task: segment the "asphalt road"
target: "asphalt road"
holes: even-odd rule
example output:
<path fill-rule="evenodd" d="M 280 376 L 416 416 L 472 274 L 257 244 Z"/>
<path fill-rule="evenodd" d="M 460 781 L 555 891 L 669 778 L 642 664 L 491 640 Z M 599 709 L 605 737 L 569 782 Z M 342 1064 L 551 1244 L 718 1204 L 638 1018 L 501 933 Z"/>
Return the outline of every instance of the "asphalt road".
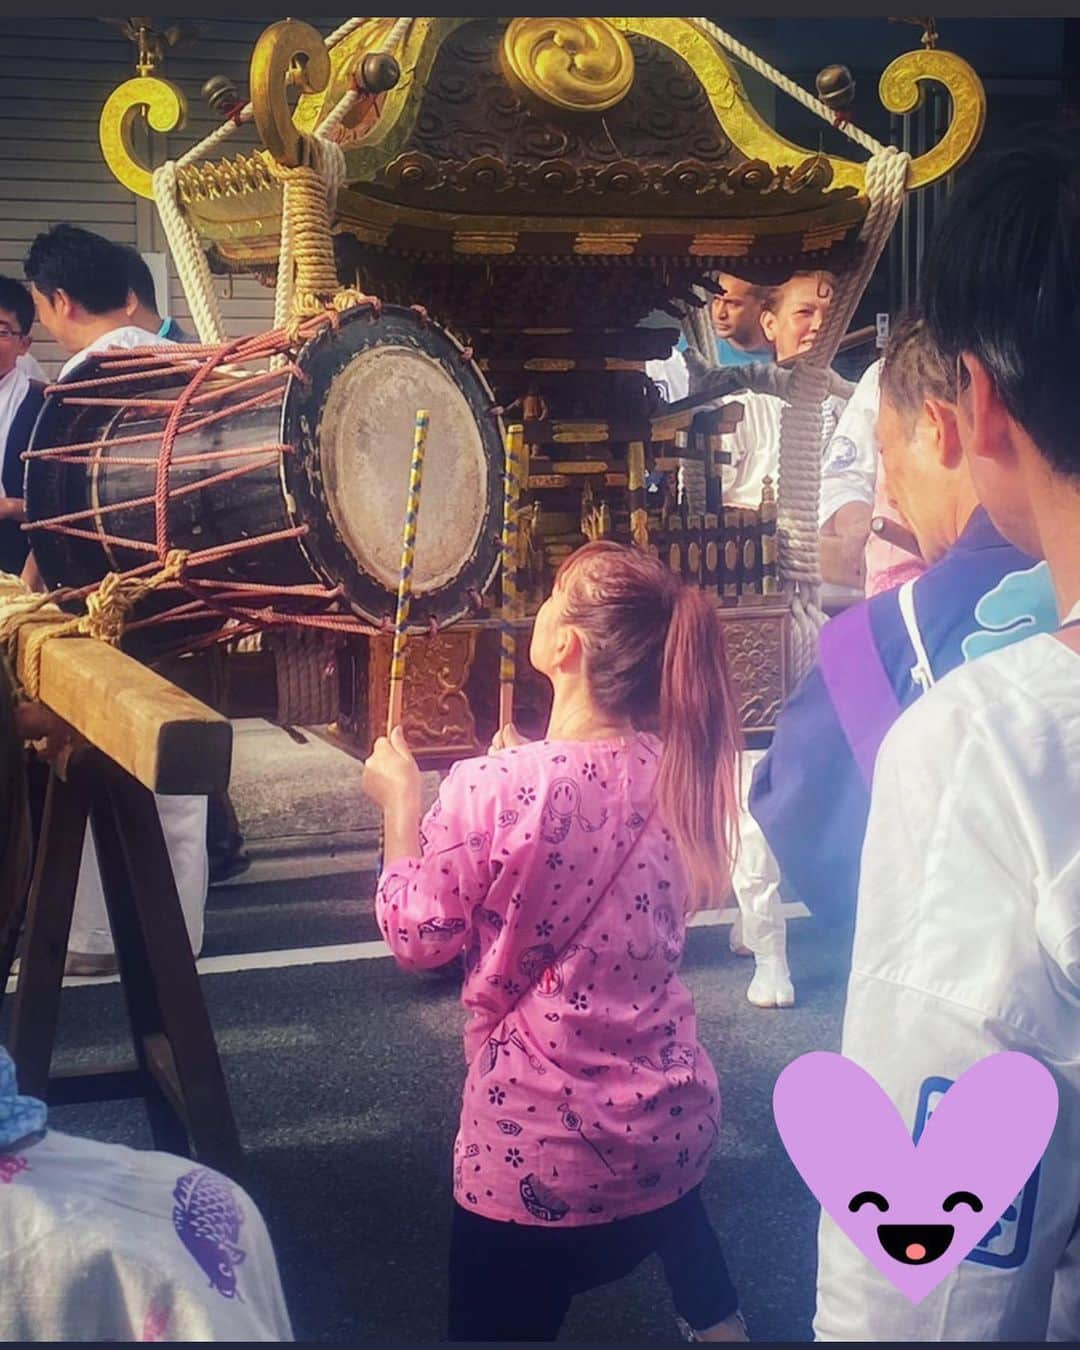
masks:
<path fill-rule="evenodd" d="M 463 1070 L 456 984 L 443 977 L 408 977 L 386 957 L 207 974 L 203 981 L 247 1157 L 245 1183 L 270 1224 L 298 1340 L 437 1341 L 443 1333 L 451 1149 Z M 844 961 L 842 943 L 809 918 L 790 924 L 790 950 L 799 1006 L 785 1011 L 754 1010 L 744 999 L 750 964 L 728 953 L 726 926 L 696 929 L 689 937 L 684 973 L 697 1001 L 701 1037 L 719 1070 L 724 1100 L 723 1136 L 704 1189 L 755 1340 L 794 1341 L 810 1339 L 817 1208 L 781 1149 L 769 1107 L 773 1082 L 786 1063 L 812 1048 L 838 1048 Z M 296 949 L 362 943 L 377 937 L 371 912 L 372 874 L 349 869 L 347 853 L 330 859 L 329 846 L 321 862 L 303 857 L 259 863 L 249 876 L 211 893 L 204 955 L 219 956 Z M 623 1281 L 577 1300 L 562 1339 L 584 1341 L 677 1340 L 671 1305 L 659 1268 L 649 1263 Z M 118 986 L 97 984 L 66 990 L 57 1057 L 59 1064 L 125 1057 L 126 1030 Z M 67 1131 L 139 1146 L 151 1144 L 141 1105 L 120 1103 L 57 1109 L 51 1123 Z"/>

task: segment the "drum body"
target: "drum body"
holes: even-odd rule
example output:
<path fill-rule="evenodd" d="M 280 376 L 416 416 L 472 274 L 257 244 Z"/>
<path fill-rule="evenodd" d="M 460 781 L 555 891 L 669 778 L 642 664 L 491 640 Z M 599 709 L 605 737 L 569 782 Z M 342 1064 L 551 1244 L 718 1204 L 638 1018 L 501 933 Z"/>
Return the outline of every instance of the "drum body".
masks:
<path fill-rule="evenodd" d="M 175 443 L 169 479 L 168 542 L 193 554 L 225 547 L 224 556 L 195 564 L 192 574 L 209 580 L 279 587 L 323 585 L 340 589 L 344 605 L 374 625 L 392 616 L 396 596 L 415 416 L 420 407 L 430 413 L 413 577 L 413 627 L 448 624 L 467 615 L 498 569 L 502 494 L 502 438 L 490 391 L 477 367 L 450 334 L 407 309 L 386 306 L 378 318 L 355 310 L 302 347 L 287 378 L 257 385 L 224 368 L 203 386 L 187 410 Z M 155 554 L 132 545 L 154 543 L 156 458 L 169 407 L 199 367 L 184 363 L 184 371 L 50 395 L 37 422 L 31 448 L 88 445 L 80 463 L 32 457 L 26 466 L 25 497 L 34 553 L 48 585 L 82 587 L 153 560 Z M 70 526 L 93 537 L 79 537 L 42 522 L 87 512 Z M 102 362 L 90 359 L 73 376 L 80 384 L 103 373 Z M 229 546 L 297 530 L 303 533 L 240 550 Z"/>

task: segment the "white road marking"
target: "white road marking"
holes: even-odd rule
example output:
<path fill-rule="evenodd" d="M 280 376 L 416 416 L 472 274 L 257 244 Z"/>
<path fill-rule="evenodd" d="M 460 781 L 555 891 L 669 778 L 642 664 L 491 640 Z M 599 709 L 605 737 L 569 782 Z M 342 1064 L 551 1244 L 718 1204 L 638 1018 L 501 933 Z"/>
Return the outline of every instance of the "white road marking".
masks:
<path fill-rule="evenodd" d="M 235 954 L 200 958 L 196 964 L 200 976 L 222 975 L 255 970 L 281 969 L 314 965 L 388 958 L 391 954 L 383 939 L 364 942 Z M 695 914 L 690 921 L 691 927 L 704 927 L 731 924 L 734 920 L 737 910 L 730 908 L 720 911 L 712 910 Z M 118 975 L 103 977 L 67 977 L 63 982 L 66 989 L 119 983 Z M 800 902 L 786 902 L 781 906 L 785 919 L 810 918 L 810 912 Z M 7 982 L 7 994 L 13 993 L 18 979 L 12 975 Z"/>

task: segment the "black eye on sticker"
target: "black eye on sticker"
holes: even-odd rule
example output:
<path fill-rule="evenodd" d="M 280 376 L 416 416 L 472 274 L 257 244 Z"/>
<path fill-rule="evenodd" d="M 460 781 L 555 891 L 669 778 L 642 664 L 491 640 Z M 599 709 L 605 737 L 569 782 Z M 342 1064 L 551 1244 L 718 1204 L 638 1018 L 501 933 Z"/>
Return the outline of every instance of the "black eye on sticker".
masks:
<path fill-rule="evenodd" d="M 885 1198 L 877 1192 L 871 1191 L 864 1191 L 855 1195 L 851 1200 L 848 1207 L 851 1212 L 857 1212 L 863 1205 L 872 1204 L 879 1208 L 882 1213 L 888 1212 L 889 1206 Z"/>
<path fill-rule="evenodd" d="M 943 1211 L 950 1212 L 958 1205 L 962 1203 L 967 1204 L 973 1212 L 981 1212 L 983 1208 L 981 1200 L 971 1192 L 965 1191 L 957 1191 L 948 1196 L 943 1203 Z"/>

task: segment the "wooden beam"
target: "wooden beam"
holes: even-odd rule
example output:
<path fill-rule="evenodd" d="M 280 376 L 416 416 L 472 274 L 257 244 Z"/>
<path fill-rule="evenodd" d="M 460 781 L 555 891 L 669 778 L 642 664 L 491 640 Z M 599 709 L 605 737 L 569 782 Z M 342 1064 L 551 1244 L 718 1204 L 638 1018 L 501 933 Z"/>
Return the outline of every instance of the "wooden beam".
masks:
<path fill-rule="evenodd" d="M 227 789 L 231 765 L 232 729 L 229 721 L 131 657 L 95 638 L 67 637 L 45 641 L 41 651 L 39 700 L 83 737 L 150 790 L 164 794 L 205 795 Z M 24 628 L 19 637 L 18 672 L 21 681 L 25 678 L 27 641 L 32 625 Z"/>

